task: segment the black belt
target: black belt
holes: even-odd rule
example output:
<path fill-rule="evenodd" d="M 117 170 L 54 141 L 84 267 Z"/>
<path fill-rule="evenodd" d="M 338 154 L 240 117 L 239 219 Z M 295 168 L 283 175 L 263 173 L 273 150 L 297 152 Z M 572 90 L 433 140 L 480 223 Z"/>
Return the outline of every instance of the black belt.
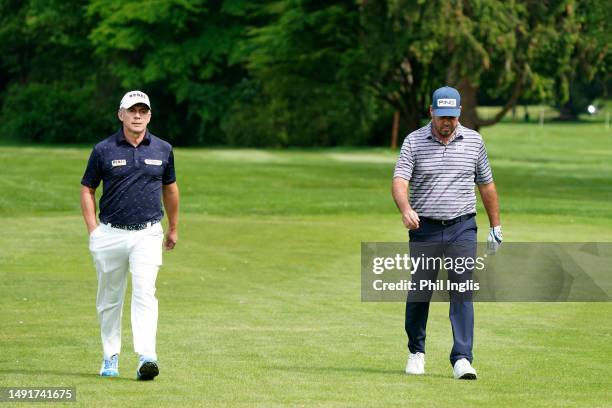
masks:
<path fill-rule="evenodd" d="M 476 214 L 472 213 L 470 214 L 466 214 L 452 219 L 446 220 L 439 220 L 426 217 L 419 217 L 420 220 L 426 223 L 445 226 L 449 226 L 460 222 L 466 221 L 474 217 Z"/>
<path fill-rule="evenodd" d="M 124 230 L 133 231 L 137 231 L 145 229 L 160 222 L 160 220 L 156 220 L 144 223 L 132 224 L 128 224 L 106 223 L 102 223 L 110 227 Z"/>

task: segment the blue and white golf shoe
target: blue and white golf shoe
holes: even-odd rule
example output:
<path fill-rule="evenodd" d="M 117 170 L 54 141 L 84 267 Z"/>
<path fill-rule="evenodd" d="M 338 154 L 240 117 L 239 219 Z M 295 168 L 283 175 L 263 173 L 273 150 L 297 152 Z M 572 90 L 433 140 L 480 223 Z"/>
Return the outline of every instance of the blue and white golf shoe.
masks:
<path fill-rule="evenodd" d="M 119 358 L 118 354 L 114 354 L 110 359 L 103 359 L 102 365 L 100 371 L 100 376 L 107 377 L 115 377 L 119 376 L 118 365 L 119 365 L 118 358 Z"/>

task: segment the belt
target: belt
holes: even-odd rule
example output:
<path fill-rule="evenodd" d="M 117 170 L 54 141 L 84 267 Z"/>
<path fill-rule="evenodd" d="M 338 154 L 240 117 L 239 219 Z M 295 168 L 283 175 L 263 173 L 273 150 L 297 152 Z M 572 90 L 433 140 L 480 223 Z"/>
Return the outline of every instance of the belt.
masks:
<path fill-rule="evenodd" d="M 466 214 L 452 219 L 446 220 L 439 220 L 426 217 L 419 217 L 420 220 L 425 222 L 426 223 L 445 226 L 449 226 L 460 222 L 466 221 L 474 217 L 476 214 L 472 213 L 470 214 Z"/>
<path fill-rule="evenodd" d="M 102 223 L 110 227 L 123 230 L 133 231 L 137 231 L 145 229 L 150 227 L 160 222 L 160 220 L 153 220 L 155 221 L 145 222 L 147 223 L 129 224 L 107 223 Z"/>

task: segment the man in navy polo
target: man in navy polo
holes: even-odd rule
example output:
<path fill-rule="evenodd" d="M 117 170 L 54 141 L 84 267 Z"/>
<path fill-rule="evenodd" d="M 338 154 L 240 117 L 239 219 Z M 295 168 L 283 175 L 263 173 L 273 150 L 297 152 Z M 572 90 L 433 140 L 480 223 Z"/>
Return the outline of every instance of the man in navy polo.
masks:
<path fill-rule="evenodd" d="M 81 181 L 81 208 L 89 236 L 89 246 L 97 272 L 98 286 L 96 305 L 100 325 L 104 358 L 100 372 L 100 376 L 119 376 L 118 362 L 121 346 L 121 319 L 128 272 L 132 274 L 131 320 L 132 324 L 134 348 L 139 357 L 137 369 L 137 380 L 151 380 L 159 374 L 156 350 L 156 336 L 158 313 L 155 284 L 158 271 L 162 263 L 162 244 L 167 251 L 173 249 L 178 239 L 178 221 L 179 193 L 176 181 L 172 146 L 148 132 L 147 126 L 151 118 L 151 106 L 148 96 L 140 91 L 132 91 L 125 94 L 120 103 L 118 116 L 123 125 L 119 131 L 100 142 L 93 149 L 84 175 Z M 99 225 L 97 222 L 95 192 L 102 180 L 103 191 L 100 201 Z M 169 227 L 165 237 L 160 222 L 163 216 L 162 199 L 168 218 Z"/>
<path fill-rule="evenodd" d="M 423 255 L 432 259 L 443 259 L 476 258 L 476 206 L 475 185 L 477 185 L 490 222 L 488 244 L 490 251 L 496 251 L 502 240 L 497 193 L 483 140 L 480 133 L 462 126 L 458 120 L 461 111 L 460 94 L 455 88 L 443 87 L 434 91 L 430 108 L 432 120 L 425 126 L 409 134 L 405 139 L 395 168 L 392 189 L 393 198 L 402 216 L 403 225 L 409 230 L 411 256 L 417 257 Z M 458 379 L 476 379 L 476 372 L 472 366 L 472 359 L 474 316 L 471 292 L 450 291 L 450 318 L 453 334 L 453 346 L 450 356 L 454 377 Z M 408 337 L 409 355 L 405 373 L 416 375 L 424 374 L 426 326 L 432 290 L 427 287 L 423 290 L 409 295 L 406 304 L 405 327 Z M 420 285 L 420 281 L 431 282 L 436 281 L 439 265 L 432 263 L 416 270 L 412 279 Z M 466 283 L 471 279 L 473 267 L 448 271 L 449 282 Z"/>

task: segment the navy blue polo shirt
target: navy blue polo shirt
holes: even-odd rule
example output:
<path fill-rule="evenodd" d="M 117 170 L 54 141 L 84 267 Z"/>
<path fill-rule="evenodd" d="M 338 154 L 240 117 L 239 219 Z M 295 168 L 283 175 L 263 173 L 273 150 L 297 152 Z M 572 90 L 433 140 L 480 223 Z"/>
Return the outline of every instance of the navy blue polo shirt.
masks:
<path fill-rule="evenodd" d="M 122 128 L 118 132 L 97 144 L 93 149 L 84 175 L 81 181 L 82 185 L 96 189 L 103 180 L 103 192 L 99 205 L 100 211 L 99 218 L 102 223 L 129 224 L 137 224 L 160 220 L 163 216 L 161 197 L 162 184 L 167 185 L 176 181 L 172 146 L 165 141 L 151 134 L 147 130 L 142 142 L 136 148 L 125 140 Z"/>

